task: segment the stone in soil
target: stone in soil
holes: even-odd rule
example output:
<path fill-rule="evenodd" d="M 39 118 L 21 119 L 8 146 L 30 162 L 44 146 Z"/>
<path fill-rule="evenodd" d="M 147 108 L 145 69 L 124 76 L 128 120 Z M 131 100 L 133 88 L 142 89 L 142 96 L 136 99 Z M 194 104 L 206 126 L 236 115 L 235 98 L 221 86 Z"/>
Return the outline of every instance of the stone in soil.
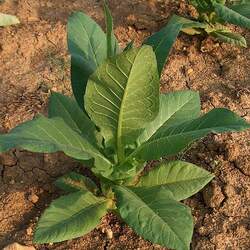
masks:
<path fill-rule="evenodd" d="M 3 248 L 3 250 L 34 250 L 36 249 L 32 246 L 25 246 L 21 245 L 18 243 L 13 243 Z"/>

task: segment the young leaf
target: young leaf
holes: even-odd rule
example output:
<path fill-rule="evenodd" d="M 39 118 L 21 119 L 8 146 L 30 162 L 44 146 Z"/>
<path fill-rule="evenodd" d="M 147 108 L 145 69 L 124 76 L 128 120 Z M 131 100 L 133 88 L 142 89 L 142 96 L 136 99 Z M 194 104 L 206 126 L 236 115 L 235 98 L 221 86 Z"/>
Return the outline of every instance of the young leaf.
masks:
<path fill-rule="evenodd" d="M 176 126 L 168 127 L 162 126 L 149 140 L 145 142 L 136 150 L 132 154 L 129 158 L 135 157 L 139 159 L 150 160 L 154 159 L 158 159 L 163 156 L 172 155 L 176 154 L 183 150 L 191 143 L 195 140 L 199 139 L 205 136 L 210 133 L 219 133 L 233 131 L 241 131 L 245 129 L 250 128 L 250 125 L 242 118 L 227 109 L 218 108 L 213 110 L 201 117 L 184 123 Z"/>
<path fill-rule="evenodd" d="M 52 93 L 49 99 L 49 109 L 48 113 L 50 118 L 57 117 L 61 117 L 68 126 L 72 129 L 81 134 L 81 136 L 85 137 L 91 144 L 96 145 L 99 140 L 100 135 L 99 134 L 98 135 L 96 130 L 95 125 L 87 116 L 82 110 L 73 98 L 66 96 L 63 95 L 59 93 L 52 92 Z"/>
<path fill-rule="evenodd" d="M 117 201 L 117 205 L 119 213 L 126 223 L 134 229 L 136 233 L 137 233 L 144 238 L 152 242 L 172 249 L 181 250 L 188 250 L 191 240 L 193 228 L 193 224 L 191 212 L 189 208 L 173 199 L 171 192 L 163 188 L 155 189 L 157 188 L 131 188 L 119 186 L 114 186 L 114 190 Z"/>
<path fill-rule="evenodd" d="M 230 32 L 231 31 L 223 30 L 219 30 L 209 33 L 210 35 L 223 42 L 224 42 L 239 46 L 247 48 L 247 43 L 245 38 L 239 34 Z"/>
<path fill-rule="evenodd" d="M 98 68 L 94 74 L 89 78 L 85 96 L 85 107 L 90 117 L 101 130 L 101 132 L 105 139 L 107 144 L 111 145 L 117 149 L 119 162 L 124 158 L 124 146 L 136 141 L 138 134 L 145 125 L 154 119 L 158 113 L 159 103 L 159 80 L 155 56 L 150 46 L 142 46 L 144 47 L 132 49 L 108 60 Z"/>
<path fill-rule="evenodd" d="M 250 0 L 249 3 L 243 4 L 238 4 L 229 6 L 229 8 L 243 16 L 249 19 L 250 19 Z"/>
<path fill-rule="evenodd" d="M 99 223 L 102 217 L 106 214 L 109 207 L 110 201 L 104 198 L 96 197 L 92 193 L 88 192 L 76 192 L 65 196 L 63 196 L 56 200 L 51 203 L 50 207 L 46 209 L 39 221 L 35 232 L 34 239 L 34 243 L 46 243 L 59 242 L 70 239 L 79 237 L 89 232 L 95 228 Z"/>
<path fill-rule="evenodd" d="M 106 25 L 107 43 L 107 56 L 108 58 L 114 56 L 118 53 L 119 49 L 119 46 L 113 31 L 113 19 L 110 11 L 106 2 L 105 0 L 104 3 L 104 10 Z"/>
<path fill-rule="evenodd" d="M 73 192 L 80 191 L 84 192 L 85 191 L 89 191 L 95 194 L 98 190 L 98 188 L 94 182 L 89 178 L 85 176 L 79 174 L 75 172 L 71 172 L 59 178 L 55 181 L 55 185 L 61 189 L 67 192 Z"/>
<path fill-rule="evenodd" d="M 243 16 L 237 12 L 227 7 L 222 5 L 215 2 L 215 3 L 212 4 L 214 5 L 216 14 L 225 21 L 229 23 L 237 25 L 244 28 L 249 28 L 250 30 L 250 19 L 246 18 L 248 17 Z"/>
<path fill-rule="evenodd" d="M 159 75 L 160 75 L 162 71 L 168 57 L 170 50 L 175 42 L 178 35 L 182 28 L 198 27 L 202 27 L 205 25 L 198 22 L 196 22 L 189 20 L 185 18 L 174 15 L 171 18 L 165 27 L 163 27 L 160 31 L 155 33 L 150 37 L 144 41 L 144 45 L 145 44 L 152 46 L 154 51 L 156 55 L 157 62 Z"/>
<path fill-rule="evenodd" d="M 71 75 L 72 87 L 75 98 L 81 108 L 84 109 L 84 104 L 83 98 L 85 91 L 86 85 L 89 77 L 102 62 L 106 59 L 107 55 L 107 43 L 105 34 L 97 23 L 89 17 L 83 13 L 79 12 L 74 12 L 69 18 L 67 26 L 68 44 L 68 48 L 71 55 Z"/>
<path fill-rule="evenodd" d="M 141 177 L 136 185 L 138 187 L 158 187 L 162 186 L 168 190 L 172 192 L 174 200 L 182 200 L 187 198 L 193 195 L 202 189 L 205 185 L 211 181 L 214 176 L 207 171 L 194 165 L 193 164 L 181 161 L 173 161 L 168 163 L 163 163 L 156 167 L 145 175 Z"/>
<path fill-rule="evenodd" d="M 200 100 L 198 92 L 190 91 L 177 91 L 171 93 L 165 94 L 161 94 L 160 97 L 159 113 L 158 114 L 154 121 L 153 121 L 147 125 L 143 133 L 139 136 L 138 141 L 139 144 L 149 139 L 163 124 L 167 127 L 173 126 L 184 122 L 190 120 L 200 117 Z"/>
<path fill-rule="evenodd" d="M 0 27 L 3 26 L 7 26 L 17 24 L 21 23 L 20 22 L 16 16 L 6 14 L 0 13 Z"/>
<path fill-rule="evenodd" d="M 95 159 L 95 166 L 101 170 L 99 171 L 111 171 L 111 163 L 92 145 L 88 141 L 82 137 L 76 132 L 69 127 L 62 119 L 57 117 L 49 119 L 40 115 L 39 117 L 31 121 L 26 122 L 18 126 L 9 133 L 8 134 L 0 135 L 0 152 L 6 151 L 12 148 L 18 147 L 32 152 L 49 153 L 60 151 L 64 152 L 67 155 L 76 159 L 81 160 L 87 160 L 93 158 Z"/>

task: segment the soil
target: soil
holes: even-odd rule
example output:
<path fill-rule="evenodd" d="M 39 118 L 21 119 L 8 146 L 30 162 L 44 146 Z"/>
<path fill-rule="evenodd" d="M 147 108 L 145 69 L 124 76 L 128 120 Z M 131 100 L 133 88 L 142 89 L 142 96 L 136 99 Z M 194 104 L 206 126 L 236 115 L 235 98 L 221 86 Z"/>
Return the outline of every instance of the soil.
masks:
<path fill-rule="evenodd" d="M 66 21 L 70 13 L 75 10 L 82 10 L 93 17 L 103 26 L 104 22 L 100 0 L 0 0 L 0 12 L 15 14 L 20 18 L 21 24 L 17 26 L 7 27 L 0 30 L 0 132 L 6 132 L 21 122 L 31 119 L 38 113 L 46 113 L 48 96 L 51 90 L 67 94 L 71 92 L 70 85 L 69 58 L 66 46 Z M 195 222 L 195 228 L 191 249 L 204 250 L 250 250 L 250 208 L 250 145 L 249 132 L 229 133 L 221 135 L 211 135 L 196 144 L 188 151 L 178 157 L 201 166 L 215 174 L 215 179 L 202 191 L 184 202 L 191 206 Z M 182 89 L 192 89 L 200 92 L 204 112 L 216 107 L 225 107 L 231 109 L 250 122 L 250 50 L 219 43 L 209 38 L 192 37 L 181 34 L 174 47 L 162 77 L 161 88 L 163 92 Z M 84 168 L 61 153 L 49 154 L 37 154 L 19 150 L 13 150 L 0 155 L 0 249 L 14 241 L 27 245 L 32 245 L 32 236 L 36 222 L 41 213 L 59 193 L 53 186 L 53 180 L 72 169 L 81 172 L 85 172 Z M 146 0 L 109 0 L 114 19 L 115 32 L 122 47 L 133 38 L 138 45 L 147 36 L 161 27 L 166 23 L 170 13 L 179 13 L 188 16 L 193 10 L 182 1 Z M 96 229 L 84 237 L 57 244 L 35 245 L 36 249 L 94 250 L 101 249 L 115 250 L 124 249 L 165 249 L 143 240 L 113 214 L 108 214 Z M 244 35 L 250 43 L 250 32 L 234 27 L 230 27 Z"/>

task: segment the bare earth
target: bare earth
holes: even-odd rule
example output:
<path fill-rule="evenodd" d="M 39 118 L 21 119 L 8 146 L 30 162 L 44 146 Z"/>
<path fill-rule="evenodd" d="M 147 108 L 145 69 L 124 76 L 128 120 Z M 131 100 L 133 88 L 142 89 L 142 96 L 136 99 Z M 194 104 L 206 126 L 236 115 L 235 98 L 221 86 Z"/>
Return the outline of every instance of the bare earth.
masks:
<path fill-rule="evenodd" d="M 70 95 L 69 62 L 66 45 L 66 19 L 73 10 L 81 10 L 90 15 L 102 25 L 104 24 L 100 0 L 0 0 L 0 12 L 18 15 L 22 25 L 0 29 L 0 132 L 6 132 L 20 123 L 30 119 L 40 111 L 46 114 L 47 102 L 51 90 Z M 250 149 L 249 132 L 209 136 L 195 145 L 188 151 L 178 157 L 186 159 L 215 173 L 216 177 L 202 192 L 184 202 L 191 206 L 195 221 L 195 230 L 191 249 L 204 250 L 250 250 Z M 250 49 L 242 49 L 228 45 L 217 43 L 210 39 L 198 37 L 190 37 L 182 34 L 176 43 L 167 66 L 162 77 L 162 91 L 189 89 L 200 91 L 203 111 L 207 111 L 215 107 L 226 107 L 236 112 L 250 122 Z M 31 246 L 35 224 L 41 213 L 50 202 L 60 194 L 53 186 L 53 180 L 72 169 L 87 173 L 86 169 L 60 153 L 52 154 L 36 154 L 17 150 L 0 155 L 0 248 L 14 241 Z M 144 38 L 164 25 L 172 12 L 188 15 L 191 9 L 180 1 L 146 0 L 110 0 L 110 6 L 114 16 L 115 32 L 122 47 L 133 38 L 138 45 Z M 59 244 L 34 246 L 40 250 L 50 249 L 83 250 L 165 249 L 145 241 L 137 235 L 114 215 L 110 214 L 103 219 L 100 226 L 84 237 Z M 246 36 L 250 45 L 250 31 L 236 29 Z"/>

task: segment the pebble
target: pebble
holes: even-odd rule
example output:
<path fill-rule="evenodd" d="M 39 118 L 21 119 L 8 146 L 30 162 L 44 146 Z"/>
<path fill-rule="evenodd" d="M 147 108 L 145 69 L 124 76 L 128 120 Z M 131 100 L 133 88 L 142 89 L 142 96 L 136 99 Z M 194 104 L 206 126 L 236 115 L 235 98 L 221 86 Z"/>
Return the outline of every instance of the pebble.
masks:
<path fill-rule="evenodd" d="M 25 246 L 21 245 L 18 243 L 13 243 L 3 248 L 3 250 L 34 250 L 36 249 L 32 246 Z"/>
<path fill-rule="evenodd" d="M 107 238 L 110 239 L 114 238 L 113 237 L 113 231 L 110 229 L 106 229 Z"/>
<path fill-rule="evenodd" d="M 195 71 L 191 68 L 190 67 L 187 71 L 187 74 L 190 75 Z"/>
<path fill-rule="evenodd" d="M 33 231 L 31 227 L 27 228 L 26 231 L 27 235 L 30 235 L 28 236 L 32 235 Z"/>
<path fill-rule="evenodd" d="M 34 194 L 30 194 L 28 197 L 28 200 L 33 203 L 37 203 L 39 199 L 39 197 L 38 196 Z"/>

